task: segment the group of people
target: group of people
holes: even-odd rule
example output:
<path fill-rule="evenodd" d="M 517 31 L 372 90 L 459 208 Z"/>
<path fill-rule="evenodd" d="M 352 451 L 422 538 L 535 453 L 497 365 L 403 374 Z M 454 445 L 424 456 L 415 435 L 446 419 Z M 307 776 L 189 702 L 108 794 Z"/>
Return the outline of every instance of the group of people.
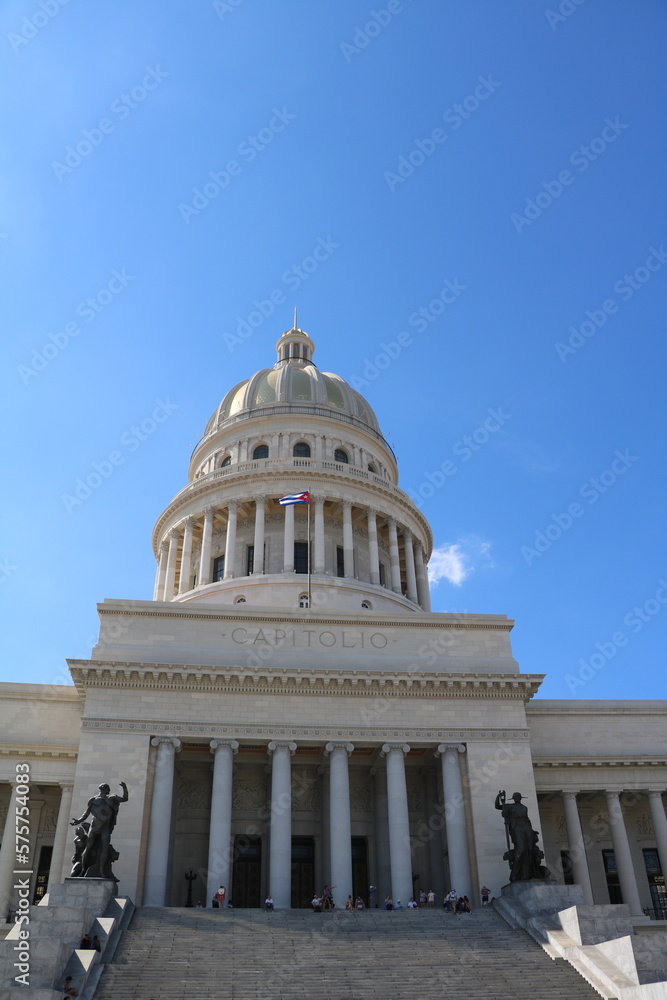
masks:
<path fill-rule="evenodd" d="M 101 944 L 98 935 L 89 936 L 88 934 L 84 934 L 80 942 L 79 949 L 82 950 L 96 950 L 97 952 L 101 952 Z"/>

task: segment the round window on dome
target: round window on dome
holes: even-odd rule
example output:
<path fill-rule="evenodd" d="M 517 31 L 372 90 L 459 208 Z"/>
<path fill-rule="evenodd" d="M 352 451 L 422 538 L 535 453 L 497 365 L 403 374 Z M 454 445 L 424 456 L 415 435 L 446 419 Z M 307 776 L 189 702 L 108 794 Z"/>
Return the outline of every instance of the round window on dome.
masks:
<path fill-rule="evenodd" d="M 334 462 L 349 464 L 349 459 L 348 455 L 346 451 L 342 449 L 335 449 L 334 456 Z"/>

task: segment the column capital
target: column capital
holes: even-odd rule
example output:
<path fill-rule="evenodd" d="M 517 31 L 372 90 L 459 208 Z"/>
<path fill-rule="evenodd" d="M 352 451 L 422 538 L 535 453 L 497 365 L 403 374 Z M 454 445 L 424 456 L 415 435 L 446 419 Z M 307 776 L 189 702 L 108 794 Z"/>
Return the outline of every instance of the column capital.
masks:
<path fill-rule="evenodd" d="M 180 752 L 182 744 L 179 738 L 167 736 L 158 736 L 151 739 L 151 745 L 157 747 L 162 744 L 170 744 L 173 748 L 175 752 Z"/>
<path fill-rule="evenodd" d="M 376 508 L 371 507 L 367 507 L 366 509 L 366 513 L 368 517 L 378 518 L 377 517 L 379 513 L 380 513 L 378 509 Z"/>
<path fill-rule="evenodd" d="M 409 541 L 412 542 L 413 536 L 412 531 L 403 525 L 402 529 L 402 533 L 405 541 Z"/>
<path fill-rule="evenodd" d="M 259 505 L 266 502 L 267 498 L 268 497 L 264 494 L 259 494 L 254 497 L 254 498 L 256 505 Z"/>
<path fill-rule="evenodd" d="M 387 516 L 387 524 L 390 529 L 395 530 L 397 527 L 397 522 L 395 518 L 391 516 Z"/>
<path fill-rule="evenodd" d="M 73 791 L 74 783 L 65 781 L 63 782 L 58 782 L 59 786 L 63 792 L 69 791 Z"/>
<path fill-rule="evenodd" d="M 396 750 L 401 750 L 405 756 L 410 751 L 410 747 L 408 744 L 396 743 L 387 743 L 382 746 L 381 751 L 381 756 L 387 756 L 391 751 Z"/>
<path fill-rule="evenodd" d="M 203 513 L 206 519 L 212 519 L 216 509 L 212 506 L 208 506 L 203 509 Z"/>
<path fill-rule="evenodd" d="M 324 503 L 327 498 L 325 494 L 317 493 L 311 493 L 312 499 L 317 503 Z"/>
<path fill-rule="evenodd" d="M 169 539 L 177 539 L 180 535 L 180 524 L 179 526 L 175 526 L 170 529 L 168 533 Z"/>
<path fill-rule="evenodd" d="M 352 500 L 344 499 L 342 501 L 342 506 L 345 512 L 346 511 L 351 511 L 353 504 Z"/>
<path fill-rule="evenodd" d="M 663 790 L 655 789 L 648 789 L 647 794 L 649 798 L 657 798 L 662 802 Z"/>
<path fill-rule="evenodd" d="M 348 758 L 354 749 L 354 745 L 352 743 L 340 741 L 336 742 L 330 742 L 325 745 L 325 756 L 329 756 L 335 749 L 344 749 L 347 753 Z"/>
<path fill-rule="evenodd" d="M 439 757 L 443 755 L 448 751 L 456 751 L 460 754 L 466 753 L 466 745 L 459 743 L 441 743 L 435 752 L 435 756 Z"/>
<path fill-rule="evenodd" d="M 289 750 L 290 756 L 294 754 L 297 748 L 297 744 L 295 742 L 286 740 L 277 740 L 269 742 L 267 749 L 269 754 L 273 754 L 278 749 L 285 748 Z"/>
<path fill-rule="evenodd" d="M 231 500 L 227 502 L 228 513 L 236 513 L 238 506 L 238 500 Z"/>
<path fill-rule="evenodd" d="M 576 800 L 577 795 L 578 795 L 580 791 L 579 789 L 575 791 L 571 790 L 562 790 L 561 794 L 562 794 L 563 799 Z"/>
<path fill-rule="evenodd" d="M 413 538 L 413 542 L 415 550 L 415 555 L 422 553 L 423 548 L 421 540 L 415 535 Z"/>
<path fill-rule="evenodd" d="M 216 740 L 218 739 L 209 741 L 209 744 L 211 751 L 214 755 L 218 749 L 223 747 L 231 749 L 232 754 L 237 754 L 239 747 L 239 743 L 236 739 L 224 740 Z"/>
<path fill-rule="evenodd" d="M 163 538 L 160 544 L 160 551 L 166 553 L 169 544 L 167 539 Z"/>

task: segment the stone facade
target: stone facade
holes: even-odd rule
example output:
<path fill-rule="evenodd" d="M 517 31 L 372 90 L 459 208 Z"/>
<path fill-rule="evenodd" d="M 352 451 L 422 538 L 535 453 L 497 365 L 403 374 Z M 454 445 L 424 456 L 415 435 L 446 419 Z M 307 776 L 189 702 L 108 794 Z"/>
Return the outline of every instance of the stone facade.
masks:
<path fill-rule="evenodd" d="M 100 634 L 90 659 L 69 661 L 74 687 L 0 684 L 0 908 L 4 914 L 18 903 L 13 887 L 16 764 L 29 764 L 31 894 L 69 873 L 71 848 L 69 817 L 80 814 L 101 781 L 130 788 L 113 837 L 122 892 L 141 904 L 184 905 L 190 868 L 197 874 L 193 897 L 208 903 L 221 883 L 237 906 L 259 905 L 269 891 L 279 907 L 307 905 L 309 894 L 330 882 L 339 901 L 377 885 L 376 901 L 390 893 L 404 902 L 421 887 L 443 893 L 452 886 L 477 903 L 482 884 L 497 895 L 508 876 L 502 820 L 493 803 L 499 787 L 521 791 L 555 878 L 580 883 L 587 903 L 626 902 L 635 916 L 665 904 L 660 868 L 667 866 L 667 820 L 662 796 L 667 788 L 667 702 L 531 701 L 543 677 L 520 672 L 509 643 L 513 623 L 502 615 L 432 614 L 425 570 L 433 543 L 425 518 L 397 485 L 399 470 L 369 405 L 338 377 L 317 371 L 310 337 L 296 328 L 278 340 L 278 363 L 230 390 L 211 419 L 191 459 L 188 484 L 159 516 L 152 540 L 157 563 L 154 601 L 106 601 L 99 606 Z M 277 499 L 308 487 L 310 505 L 281 506 Z"/>

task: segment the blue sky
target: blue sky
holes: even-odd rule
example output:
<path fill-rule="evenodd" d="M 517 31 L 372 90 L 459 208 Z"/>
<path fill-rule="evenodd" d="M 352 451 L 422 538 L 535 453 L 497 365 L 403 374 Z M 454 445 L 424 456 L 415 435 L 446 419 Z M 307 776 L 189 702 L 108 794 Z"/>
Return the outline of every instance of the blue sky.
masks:
<path fill-rule="evenodd" d="M 150 599 L 155 575 L 149 535 L 159 513 L 185 482 L 189 454 L 227 388 L 274 360 L 274 343 L 299 308 L 299 323 L 316 341 L 318 367 L 344 375 L 369 399 L 399 459 L 402 488 L 413 493 L 432 525 L 436 544 L 434 610 L 507 614 L 516 619 L 513 647 L 523 671 L 548 674 L 541 695 L 554 698 L 666 698 L 667 601 L 664 502 L 664 310 L 667 286 L 665 4 L 656 0 L 561 2 L 290 0 L 173 0 L 169 3 L 6 0 L 0 13 L 1 80 L 6 99 L 1 134 L 0 242 L 6 350 L 1 389 L 6 433 L 0 578 L 4 610 L 2 680 L 66 683 L 65 657 L 88 656 L 96 633 L 95 603 L 106 598 Z M 82 503 L 67 505 L 78 481 L 101 467 L 109 473 Z"/>

